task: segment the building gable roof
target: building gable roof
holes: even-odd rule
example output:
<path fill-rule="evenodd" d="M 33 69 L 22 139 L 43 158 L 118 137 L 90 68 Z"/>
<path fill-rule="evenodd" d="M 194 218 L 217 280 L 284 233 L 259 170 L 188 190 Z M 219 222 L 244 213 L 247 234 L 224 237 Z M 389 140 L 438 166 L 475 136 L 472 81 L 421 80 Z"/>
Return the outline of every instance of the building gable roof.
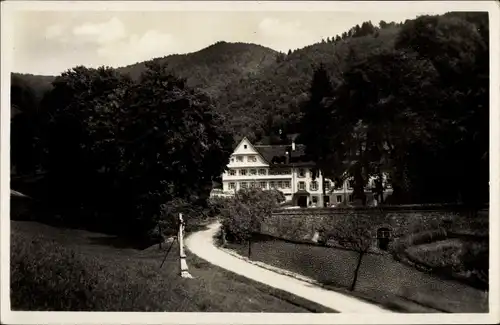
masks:
<path fill-rule="evenodd" d="M 253 150 L 258 153 L 258 151 L 253 144 L 249 141 L 247 137 L 243 137 L 235 148 L 234 147 L 233 153 L 237 151 L 241 147 L 244 142 L 248 143 Z"/>
<path fill-rule="evenodd" d="M 295 166 L 307 166 L 315 163 L 307 159 L 305 152 L 305 145 L 299 144 L 294 145 L 296 150 L 292 151 L 292 145 L 253 145 L 246 136 L 238 143 L 233 152 L 237 152 L 243 143 L 248 143 L 253 150 L 266 162 L 271 166 L 275 165 L 278 166 L 286 166 L 292 164 Z M 287 156 L 287 152 L 290 152 L 290 159 L 289 164 L 286 164 Z"/>
<path fill-rule="evenodd" d="M 305 146 L 299 144 L 295 146 L 295 150 L 291 151 L 291 145 L 255 145 L 254 147 L 267 162 L 271 165 L 283 165 L 286 158 L 287 152 L 290 152 L 290 159 L 289 163 L 293 163 L 295 165 L 309 165 L 313 163 L 306 158 L 305 153 Z"/>

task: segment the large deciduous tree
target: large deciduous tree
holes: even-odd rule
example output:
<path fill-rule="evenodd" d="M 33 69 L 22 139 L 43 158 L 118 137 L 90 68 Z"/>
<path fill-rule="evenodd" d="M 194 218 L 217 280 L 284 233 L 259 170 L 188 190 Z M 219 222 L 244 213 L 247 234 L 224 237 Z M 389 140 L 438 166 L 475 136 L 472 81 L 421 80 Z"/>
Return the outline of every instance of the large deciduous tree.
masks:
<path fill-rule="evenodd" d="M 150 63 L 139 82 L 128 90 L 124 102 L 124 124 L 120 134 L 120 141 L 124 143 L 124 158 L 127 168 L 124 172 L 127 187 L 138 208 L 136 210 L 138 220 L 143 224 L 142 220 L 148 220 L 152 222 L 148 227 L 152 227 L 161 214 L 161 205 L 176 198 L 195 205 L 205 203 L 210 191 L 213 178 L 222 173 L 230 156 L 232 147 L 232 137 L 228 130 L 223 117 L 215 112 L 214 107 L 209 97 L 186 86 L 185 81 L 169 74 L 166 66 Z"/>
<path fill-rule="evenodd" d="M 74 219 L 79 214 L 82 218 L 78 222 L 90 222 L 107 230 L 140 234 L 146 234 L 165 217 L 164 210 L 167 206 L 177 211 L 172 205 L 205 206 L 213 178 L 221 174 L 227 163 L 231 151 L 232 139 L 221 116 L 215 113 L 211 100 L 205 95 L 186 86 L 185 81 L 169 74 L 165 66 L 150 63 L 138 83 L 110 68 L 89 69 L 84 67 L 77 67 L 64 73 L 55 80 L 53 90 L 45 96 L 48 156 L 46 167 L 49 172 L 50 188 L 47 194 L 55 206 L 60 206 Z"/>

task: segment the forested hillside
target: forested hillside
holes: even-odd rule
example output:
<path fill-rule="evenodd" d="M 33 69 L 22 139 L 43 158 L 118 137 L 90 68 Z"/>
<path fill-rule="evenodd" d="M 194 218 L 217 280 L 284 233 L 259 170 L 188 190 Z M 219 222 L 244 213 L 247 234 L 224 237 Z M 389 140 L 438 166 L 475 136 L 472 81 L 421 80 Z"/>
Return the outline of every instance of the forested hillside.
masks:
<path fill-rule="evenodd" d="M 166 64 L 169 69 L 178 76 L 182 78 L 186 78 L 188 86 L 198 88 L 203 90 L 213 97 L 218 99 L 221 91 L 228 84 L 250 76 L 259 74 L 265 68 L 275 63 L 278 52 L 273 50 L 259 45 L 242 43 L 229 43 L 221 41 L 197 52 L 179 55 L 172 55 L 161 58 L 156 58 L 151 60 L 161 64 Z M 145 68 L 146 61 L 132 65 L 117 70 L 123 73 L 128 74 L 134 79 L 138 79 Z"/>
<path fill-rule="evenodd" d="M 378 51 L 392 47 L 398 30 L 397 26 L 391 25 L 381 30 L 373 28 L 370 34 L 359 36 L 344 36 L 344 39 L 339 38 L 335 41 L 325 41 L 291 52 L 273 65 L 268 67 L 258 75 L 229 84 L 219 99 L 219 105 L 222 111 L 227 112 L 233 117 L 233 128 L 239 131 L 237 136 L 245 135 L 253 140 L 259 140 L 264 136 L 272 137 L 278 134 L 280 129 L 286 133 L 297 133 L 300 119 L 300 106 L 307 98 L 314 70 L 322 63 L 326 68 L 333 83 L 338 84 L 348 62 L 364 58 L 374 51 Z"/>
<path fill-rule="evenodd" d="M 354 55 L 361 58 L 371 52 L 392 46 L 399 27 L 399 24 L 380 22 L 382 28 L 373 26 L 370 22 L 365 22 L 361 26 L 357 25 L 340 35 L 334 35 L 326 40 L 300 49 L 290 50 L 287 55 L 256 44 L 219 42 L 197 52 L 179 55 L 172 55 L 143 62 L 117 69 L 120 73 L 129 74 L 135 81 L 139 78 L 147 62 L 165 64 L 172 73 L 186 80 L 188 86 L 198 88 L 212 97 L 218 110 L 226 115 L 236 141 L 244 135 L 255 141 L 272 138 L 281 128 L 283 132 L 295 133 L 300 116 L 299 111 L 300 102 L 305 100 L 314 69 L 323 62 L 328 68 L 333 80 L 338 81 L 347 61 Z M 35 94 L 34 101 L 38 104 L 46 91 L 50 89 L 54 76 L 37 76 L 14 73 L 12 77 L 13 88 L 28 89 Z"/>

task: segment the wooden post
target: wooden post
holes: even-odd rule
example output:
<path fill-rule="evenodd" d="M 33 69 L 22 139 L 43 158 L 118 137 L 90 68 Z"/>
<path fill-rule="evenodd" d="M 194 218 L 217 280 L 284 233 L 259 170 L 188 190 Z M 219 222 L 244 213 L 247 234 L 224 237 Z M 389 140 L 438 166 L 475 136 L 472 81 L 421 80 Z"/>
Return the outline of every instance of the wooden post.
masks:
<path fill-rule="evenodd" d="M 182 213 L 179 213 L 179 226 L 178 241 L 179 245 L 180 267 L 180 274 L 182 278 L 192 278 L 192 275 L 189 273 L 187 264 L 186 260 L 186 256 L 184 250 L 183 234 L 184 230 L 184 221 L 182 217 Z"/>
<path fill-rule="evenodd" d="M 252 241 L 251 234 L 248 240 L 248 258 L 251 258 L 251 249 Z"/>

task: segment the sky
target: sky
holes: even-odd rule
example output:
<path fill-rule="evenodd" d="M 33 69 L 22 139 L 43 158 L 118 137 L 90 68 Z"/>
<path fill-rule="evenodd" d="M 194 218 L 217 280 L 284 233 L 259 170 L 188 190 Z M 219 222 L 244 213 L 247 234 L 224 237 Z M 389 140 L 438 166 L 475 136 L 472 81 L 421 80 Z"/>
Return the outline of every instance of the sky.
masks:
<path fill-rule="evenodd" d="M 401 22 L 429 12 L 314 12 L 280 11 L 254 12 L 202 11 L 149 11 L 145 12 L 131 11 L 20 11 L 15 13 L 13 21 L 13 72 L 47 75 L 56 75 L 77 65 L 92 67 L 103 66 L 120 67 L 166 55 L 198 51 L 218 41 L 255 43 L 280 51 L 286 52 L 290 49 L 300 48 L 339 34 L 364 21 L 371 21 L 375 26 L 380 20 Z"/>

